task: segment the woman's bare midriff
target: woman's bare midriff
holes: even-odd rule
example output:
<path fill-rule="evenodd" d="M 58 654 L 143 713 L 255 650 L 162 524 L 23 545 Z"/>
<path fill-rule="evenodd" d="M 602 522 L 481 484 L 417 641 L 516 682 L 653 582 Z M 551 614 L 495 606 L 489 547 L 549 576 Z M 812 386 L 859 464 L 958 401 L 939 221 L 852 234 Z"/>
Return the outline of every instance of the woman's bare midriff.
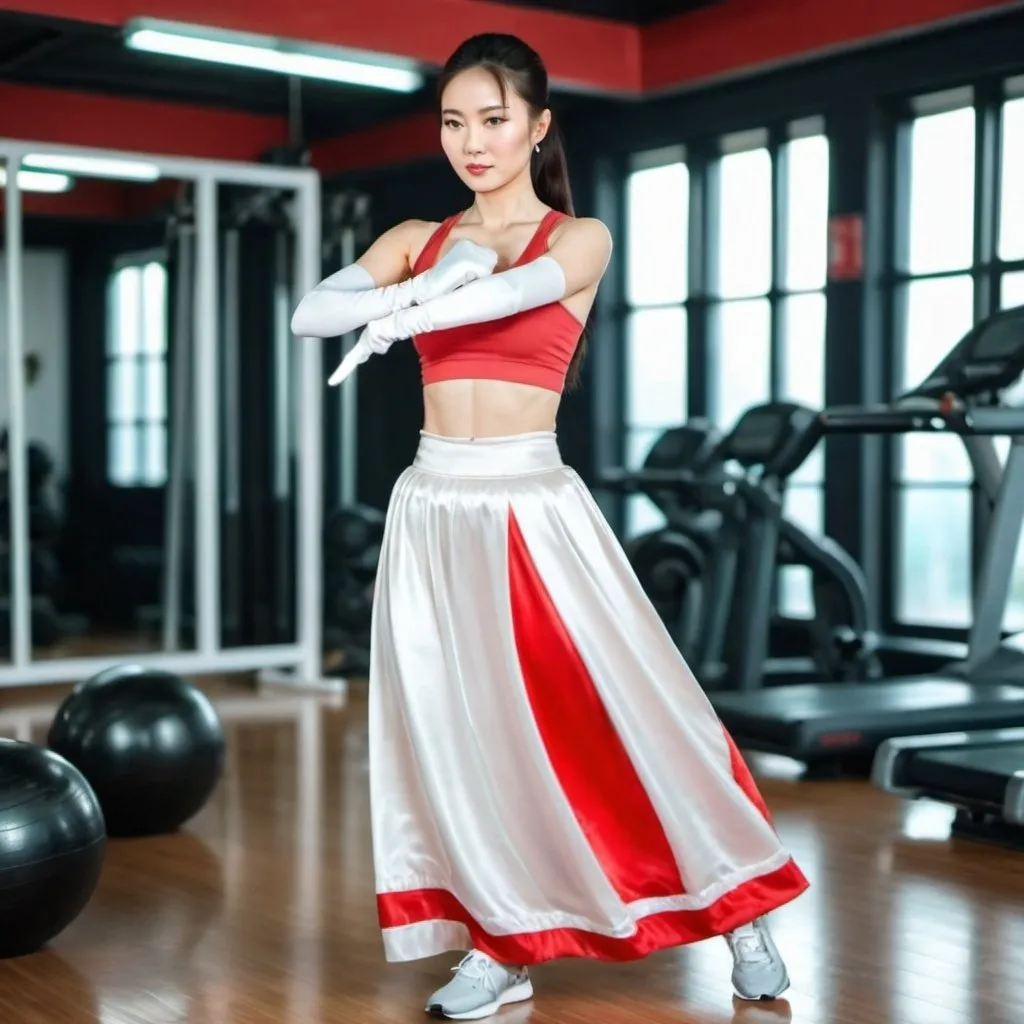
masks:
<path fill-rule="evenodd" d="M 424 430 L 429 433 L 453 438 L 478 438 L 499 437 L 531 432 L 553 430 L 561 397 L 552 391 L 534 386 L 499 381 L 462 379 L 445 381 L 427 385 L 424 389 Z"/>
<path fill-rule="evenodd" d="M 424 388 L 424 430 L 429 433 L 454 438 L 476 438 L 499 437 L 554 429 L 561 396 L 550 390 L 534 386 L 493 380 L 459 379 L 428 385 Z M 438 224 L 430 222 L 421 222 L 408 254 L 409 272 L 413 272 L 417 258 Z M 597 285 L 593 289 L 567 300 L 564 304 L 581 322 L 585 322 Z M 459 226 L 446 241 L 444 252 L 460 237 L 472 237 L 476 231 Z M 514 254 L 501 248 L 497 270 L 505 269 L 513 260 Z M 531 224 L 529 232 L 524 231 L 521 238 L 516 238 L 515 256 L 522 250 L 536 226 Z M 472 239 L 484 245 L 496 245 L 496 239 L 480 236 Z M 559 225 L 551 232 L 550 241 L 555 241 L 561 229 Z"/>

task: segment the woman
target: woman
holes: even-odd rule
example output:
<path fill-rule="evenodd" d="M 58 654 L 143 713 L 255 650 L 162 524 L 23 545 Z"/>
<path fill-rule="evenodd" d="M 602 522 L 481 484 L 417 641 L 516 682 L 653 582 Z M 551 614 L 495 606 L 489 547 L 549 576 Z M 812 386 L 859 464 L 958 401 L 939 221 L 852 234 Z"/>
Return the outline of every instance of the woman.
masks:
<path fill-rule="evenodd" d="M 376 887 L 386 957 L 395 962 L 468 949 L 450 982 L 427 999 L 427 1012 L 456 1019 L 478 1019 L 533 995 L 528 966 L 568 955 L 620 962 L 721 934 L 734 952 L 733 987 L 744 999 L 775 998 L 788 987 L 787 971 L 761 917 L 801 893 L 808 883 L 780 843 L 750 774 L 640 587 L 616 539 L 580 479 L 560 460 L 554 427 L 561 393 L 583 359 L 582 331 L 610 256 L 610 234 L 599 221 L 573 217 L 564 153 L 548 106 L 547 74 L 537 54 L 515 37 L 489 34 L 468 39 L 452 56 L 440 76 L 441 144 L 455 171 L 476 196 L 472 207 L 438 225 L 411 221 L 386 232 L 357 262 L 324 281 L 301 301 L 292 320 L 296 335 L 331 337 L 368 325 L 332 382 L 396 342 L 412 339 L 421 359 L 426 420 L 414 464 L 400 477 L 392 494 L 375 595 L 370 684 L 371 791 Z"/>

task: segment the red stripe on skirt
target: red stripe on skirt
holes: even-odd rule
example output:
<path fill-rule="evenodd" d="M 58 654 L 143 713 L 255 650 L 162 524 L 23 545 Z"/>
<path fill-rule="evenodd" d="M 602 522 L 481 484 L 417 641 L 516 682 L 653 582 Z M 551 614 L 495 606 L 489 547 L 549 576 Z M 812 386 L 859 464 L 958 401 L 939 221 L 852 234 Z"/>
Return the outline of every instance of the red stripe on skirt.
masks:
<path fill-rule="evenodd" d="M 732 774 L 739 787 L 768 823 L 772 825 L 772 817 L 766 804 L 747 765 L 730 734 L 723 726 L 723 731 L 729 750 Z"/>
<path fill-rule="evenodd" d="M 686 892 L 676 859 L 657 814 L 595 686 L 533 562 L 514 514 L 510 507 L 508 533 L 509 584 L 513 627 L 521 672 L 536 724 L 554 771 L 580 825 L 611 884 L 625 903 L 649 897 L 681 895 Z"/>
<path fill-rule="evenodd" d="M 793 900 L 808 888 L 807 880 L 792 859 L 777 870 L 740 885 L 705 908 L 662 912 L 639 919 L 634 933 L 621 939 L 570 927 L 499 935 L 487 933 L 451 893 L 437 889 L 382 893 L 376 897 L 381 928 L 398 928 L 436 921 L 449 921 L 463 924 L 470 933 L 470 945 L 505 964 L 534 965 L 561 958 L 574 957 L 616 962 L 640 959 L 662 949 L 701 941 L 726 933 Z"/>

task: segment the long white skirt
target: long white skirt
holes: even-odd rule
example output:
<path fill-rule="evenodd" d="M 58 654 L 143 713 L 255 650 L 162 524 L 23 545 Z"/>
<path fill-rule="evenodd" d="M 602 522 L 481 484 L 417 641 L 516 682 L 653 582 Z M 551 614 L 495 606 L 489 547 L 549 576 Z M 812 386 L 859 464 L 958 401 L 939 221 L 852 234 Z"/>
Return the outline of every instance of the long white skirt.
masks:
<path fill-rule="evenodd" d="M 729 931 L 797 897 L 809 884 L 779 840 L 749 771 L 642 590 L 615 536 L 579 476 L 562 462 L 554 432 L 464 441 L 423 434 L 415 462 L 398 480 L 389 507 L 375 595 L 370 680 L 370 772 L 377 901 L 386 959 L 400 962 L 475 947 L 506 963 L 531 964 L 568 956 L 624 961 Z"/>

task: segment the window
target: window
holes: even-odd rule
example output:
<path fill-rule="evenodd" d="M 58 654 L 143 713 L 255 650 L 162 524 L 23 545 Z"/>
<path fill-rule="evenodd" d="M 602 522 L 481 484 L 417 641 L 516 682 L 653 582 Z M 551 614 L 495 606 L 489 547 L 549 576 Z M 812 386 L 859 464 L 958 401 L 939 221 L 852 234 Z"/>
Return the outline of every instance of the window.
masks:
<path fill-rule="evenodd" d="M 820 409 L 824 404 L 824 380 L 829 168 L 829 146 L 818 119 L 790 124 L 778 141 L 763 130 L 723 138 L 716 170 L 715 207 L 717 230 L 710 272 L 710 413 L 720 428 L 727 431 L 747 407 L 770 400 L 791 400 Z M 786 485 L 785 514 L 813 533 L 823 532 L 823 445 L 819 445 Z M 803 618 L 813 611 L 810 570 L 789 566 L 781 573 L 779 607 L 782 614 Z"/>
<path fill-rule="evenodd" d="M 107 397 L 108 479 L 114 486 L 129 487 L 161 486 L 167 480 L 167 279 L 165 266 L 156 259 L 143 257 L 121 263 L 111 277 L 108 296 Z"/>
<path fill-rule="evenodd" d="M 638 468 L 657 437 L 667 428 L 680 425 L 687 417 L 687 337 L 689 172 L 679 149 L 644 155 L 637 162 L 626 185 L 627 232 L 627 282 L 625 434 L 627 468 Z M 661 526 L 664 518 L 645 496 L 630 496 L 626 512 L 626 536 Z"/>
<path fill-rule="evenodd" d="M 1010 94 L 994 108 L 968 88 L 917 98 L 898 136 L 897 184 L 906 190 L 896 198 L 903 213 L 897 225 L 892 301 L 895 340 L 894 393 L 917 385 L 976 322 L 998 309 L 1024 303 L 1024 203 L 1019 185 L 1024 169 L 1024 101 Z M 960 629 L 970 626 L 973 611 L 972 591 L 978 568 L 971 555 L 980 525 L 974 522 L 970 463 L 960 438 L 917 434 L 894 440 L 895 547 L 894 618 L 903 624 Z M 1016 575 L 1006 626 L 1024 628 L 1024 559 L 1018 550 Z M 993 172 L 976 181 L 976 168 L 989 165 L 977 155 L 995 144 L 1002 157 Z M 997 450 L 1005 457 L 1009 440 L 997 439 Z"/>
<path fill-rule="evenodd" d="M 771 310 L 768 295 L 772 281 L 772 159 L 764 143 L 765 133 L 755 132 L 722 139 L 724 152 L 717 164 L 716 236 L 709 279 L 711 296 L 709 365 L 711 375 L 710 406 L 712 418 L 723 431 L 727 431 L 747 406 L 769 400 L 771 392 Z"/>
<path fill-rule="evenodd" d="M 901 227 L 903 257 L 895 293 L 899 360 L 895 391 L 917 385 L 974 323 L 974 282 L 975 136 L 976 118 L 969 94 L 923 100 L 924 109 L 905 128 L 902 148 L 909 191 L 905 224 Z M 966 627 L 971 618 L 971 522 L 970 467 L 963 444 L 958 437 L 914 434 L 896 439 L 897 491 L 897 547 L 894 610 L 897 621 L 935 626 Z M 945 103 L 958 103 L 950 109 L 933 109 Z"/>
<path fill-rule="evenodd" d="M 998 256 L 1001 263 L 999 306 L 1004 309 L 1024 304 L 1024 197 L 1020 185 L 1024 171 L 1024 96 L 1007 99 L 1002 107 L 1000 120 L 1001 134 L 1001 160 L 999 190 L 999 230 Z M 1024 630 L 1024 544 L 1018 542 L 1009 603 L 1003 627 L 1014 632 Z M 1018 384 L 1013 397 L 1013 402 L 1024 402 L 1024 390 Z M 1024 81 L 1008 83 L 1008 92 L 1023 91 Z M 1001 453 L 1004 457 L 1009 447 L 1009 440 L 998 439 Z"/>

